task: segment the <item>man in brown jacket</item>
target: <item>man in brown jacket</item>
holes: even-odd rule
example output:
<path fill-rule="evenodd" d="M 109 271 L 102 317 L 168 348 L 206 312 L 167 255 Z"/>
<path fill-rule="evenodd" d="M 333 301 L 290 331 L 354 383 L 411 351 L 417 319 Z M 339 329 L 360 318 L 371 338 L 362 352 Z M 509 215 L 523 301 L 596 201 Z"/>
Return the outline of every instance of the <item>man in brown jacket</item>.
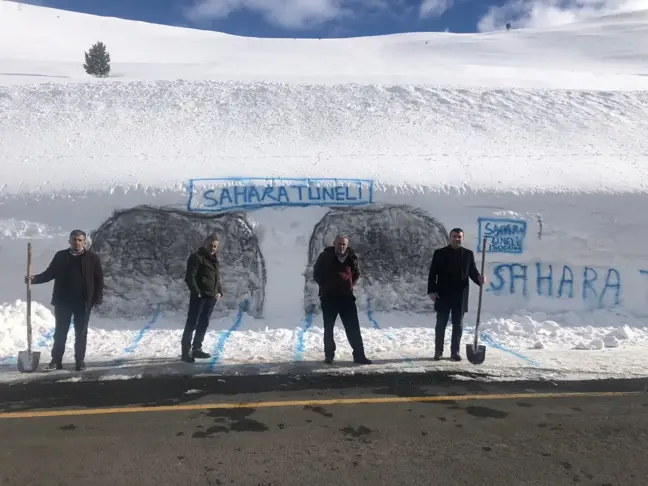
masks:
<path fill-rule="evenodd" d="M 54 307 L 55 321 L 54 341 L 51 353 L 52 359 L 50 363 L 43 371 L 48 371 L 63 368 L 62 363 L 68 333 L 72 317 L 74 318 L 75 337 L 75 351 L 76 371 L 85 370 L 85 360 L 88 324 L 92 308 L 101 304 L 103 299 L 104 281 L 103 271 L 100 259 L 97 254 L 85 249 L 86 239 L 86 233 L 80 230 L 75 230 L 70 233 L 68 249 L 58 251 L 45 271 L 39 274 L 26 277 L 25 281 L 30 278 L 32 284 L 42 284 L 54 280 L 53 293 L 51 303 Z"/>

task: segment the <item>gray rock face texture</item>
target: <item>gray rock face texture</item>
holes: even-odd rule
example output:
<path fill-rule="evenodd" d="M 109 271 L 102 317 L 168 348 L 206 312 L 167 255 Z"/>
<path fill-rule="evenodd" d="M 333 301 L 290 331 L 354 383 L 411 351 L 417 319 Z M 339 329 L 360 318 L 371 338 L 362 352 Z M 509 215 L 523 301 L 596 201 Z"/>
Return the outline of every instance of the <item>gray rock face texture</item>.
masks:
<path fill-rule="evenodd" d="M 328 212 L 314 228 L 309 245 L 308 265 L 305 271 L 304 305 L 306 312 L 320 312 L 317 284 L 312 280 L 313 266 L 321 251 L 332 244 L 337 234 L 346 234 L 349 238 L 349 245 L 358 253 L 361 273 L 355 292 L 359 309 L 366 309 L 369 304 L 374 311 L 393 311 L 430 312 L 434 308 L 427 294 L 427 281 L 430 263 L 435 250 L 447 245 L 448 233 L 441 223 L 421 209 L 405 205 L 375 205 L 367 207 L 336 208 Z"/>
<path fill-rule="evenodd" d="M 106 288 L 104 302 L 97 310 L 99 314 L 112 317 L 134 317 L 139 318 L 151 315 L 159 304 L 162 311 L 187 311 L 189 292 L 184 280 L 187 258 L 200 247 L 206 236 L 215 233 L 221 242 L 218 251 L 224 295 L 214 310 L 214 318 L 238 310 L 244 300 L 248 300 L 247 313 L 257 318 L 263 315 L 266 279 L 266 266 L 253 227 L 244 213 L 231 213 L 212 215 L 198 214 L 182 210 L 145 206 L 139 206 L 116 212 L 95 231 L 91 234 L 92 250 L 99 254 L 103 264 Z"/>

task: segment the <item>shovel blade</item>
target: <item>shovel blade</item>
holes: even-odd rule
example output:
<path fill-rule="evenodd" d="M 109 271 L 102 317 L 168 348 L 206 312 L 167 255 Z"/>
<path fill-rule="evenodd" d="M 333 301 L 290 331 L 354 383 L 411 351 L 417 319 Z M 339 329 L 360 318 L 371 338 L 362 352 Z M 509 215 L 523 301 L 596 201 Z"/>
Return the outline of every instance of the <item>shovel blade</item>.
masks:
<path fill-rule="evenodd" d="M 466 354 L 467 358 L 470 363 L 475 365 L 482 364 L 485 360 L 486 350 L 486 346 L 482 345 L 478 345 L 476 349 L 473 344 L 466 344 Z"/>
<path fill-rule="evenodd" d="M 19 351 L 17 360 L 17 364 L 18 370 L 22 373 L 30 373 L 34 371 L 38 368 L 40 361 L 40 352 Z"/>

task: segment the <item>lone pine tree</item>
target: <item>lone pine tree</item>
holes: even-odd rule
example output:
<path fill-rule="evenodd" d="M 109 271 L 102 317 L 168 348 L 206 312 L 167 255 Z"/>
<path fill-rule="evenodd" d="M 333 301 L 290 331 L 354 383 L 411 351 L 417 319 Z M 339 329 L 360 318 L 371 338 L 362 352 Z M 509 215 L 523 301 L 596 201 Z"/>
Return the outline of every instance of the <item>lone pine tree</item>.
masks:
<path fill-rule="evenodd" d="M 87 74 L 99 77 L 106 77 L 110 72 L 110 54 L 107 52 L 105 44 L 98 42 L 92 46 L 88 52 L 85 52 L 85 59 L 84 68 Z"/>

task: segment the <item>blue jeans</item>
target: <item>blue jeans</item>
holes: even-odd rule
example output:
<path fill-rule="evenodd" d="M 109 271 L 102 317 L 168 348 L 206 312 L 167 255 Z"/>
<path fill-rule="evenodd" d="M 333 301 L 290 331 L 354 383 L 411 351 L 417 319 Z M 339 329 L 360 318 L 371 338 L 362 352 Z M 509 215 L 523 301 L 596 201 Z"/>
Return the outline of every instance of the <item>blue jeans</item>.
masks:
<path fill-rule="evenodd" d="M 463 331 L 463 304 L 461 301 L 452 305 L 439 305 L 437 309 L 435 333 L 435 355 L 442 355 L 443 351 L 446 328 L 451 315 L 452 328 L 451 347 L 451 354 L 459 354 L 460 343 Z"/>
<path fill-rule="evenodd" d="M 208 296 L 199 297 L 191 294 L 188 313 L 181 344 L 183 352 L 188 352 L 191 347 L 194 350 L 201 349 L 202 345 L 209 323 L 216 301 L 216 297 Z M 192 336 L 193 338 L 193 346 L 192 343 Z"/>

